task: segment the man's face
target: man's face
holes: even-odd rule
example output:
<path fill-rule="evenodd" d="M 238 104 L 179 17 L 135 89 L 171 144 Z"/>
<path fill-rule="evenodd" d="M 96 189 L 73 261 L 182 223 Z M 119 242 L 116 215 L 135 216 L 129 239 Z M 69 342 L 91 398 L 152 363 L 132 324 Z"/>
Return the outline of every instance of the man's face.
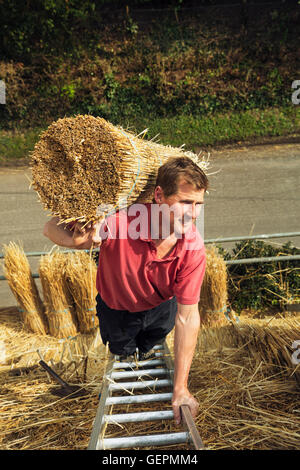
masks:
<path fill-rule="evenodd" d="M 198 190 L 184 180 L 180 180 L 178 186 L 178 190 L 176 194 L 166 197 L 164 196 L 163 191 L 160 187 L 157 187 L 155 193 L 155 199 L 160 204 L 167 204 L 170 209 L 170 229 L 171 233 L 174 231 L 179 234 L 186 233 L 187 231 L 200 215 L 201 209 L 204 203 L 204 199 L 205 189 Z"/>

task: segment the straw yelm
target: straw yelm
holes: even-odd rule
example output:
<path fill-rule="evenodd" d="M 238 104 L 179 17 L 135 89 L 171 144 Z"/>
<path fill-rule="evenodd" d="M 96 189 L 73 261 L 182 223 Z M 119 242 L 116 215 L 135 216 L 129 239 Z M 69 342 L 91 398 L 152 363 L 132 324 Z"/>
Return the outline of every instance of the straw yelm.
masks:
<path fill-rule="evenodd" d="M 199 310 L 201 319 L 201 323 L 203 327 L 226 324 L 227 322 L 226 318 L 224 314 L 226 311 L 228 297 L 227 290 L 227 272 L 226 265 L 223 258 L 219 255 L 215 246 L 211 245 L 206 248 L 206 269 L 204 278 L 201 289 L 201 295 L 199 305 Z"/>
<path fill-rule="evenodd" d="M 11 241 L 8 245 L 4 245 L 4 272 L 11 290 L 18 302 L 22 315 L 25 327 L 35 333 L 46 336 L 48 329 L 47 319 L 44 312 L 44 307 L 32 275 L 30 265 L 22 247 Z"/>
<path fill-rule="evenodd" d="M 54 252 L 44 256 L 42 256 L 40 260 L 39 271 L 44 297 L 44 301 L 46 308 L 46 314 L 48 319 L 50 336 L 51 335 L 57 338 L 66 338 L 77 334 L 77 322 L 71 297 L 65 288 L 63 279 L 66 259 L 64 254 L 58 252 Z"/>
<path fill-rule="evenodd" d="M 88 253 L 81 251 L 80 251 L 66 255 L 66 260 L 64 276 L 67 288 L 69 290 L 76 308 L 76 314 L 80 333 L 89 333 L 96 327 L 98 327 L 98 321 L 96 315 L 96 281 L 97 267 L 92 257 Z"/>
<path fill-rule="evenodd" d="M 44 207 L 62 221 L 67 222 L 74 220 L 85 222 L 100 220 L 98 208 L 102 205 L 110 205 L 110 210 L 114 207 L 124 208 L 136 202 L 151 202 L 153 195 L 158 168 L 171 157 L 181 157 L 185 155 L 189 157 L 204 170 L 208 163 L 192 152 L 185 152 L 180 148 L 174 148 L 149 141 L 113 125 L 103 118 L 86 115 L 79 115 L 73 118 L 64 118 L 52 123 L 49 127 L 41 136 L 32 153 L 31 164 L 34 188 L 37 192 Z"/>

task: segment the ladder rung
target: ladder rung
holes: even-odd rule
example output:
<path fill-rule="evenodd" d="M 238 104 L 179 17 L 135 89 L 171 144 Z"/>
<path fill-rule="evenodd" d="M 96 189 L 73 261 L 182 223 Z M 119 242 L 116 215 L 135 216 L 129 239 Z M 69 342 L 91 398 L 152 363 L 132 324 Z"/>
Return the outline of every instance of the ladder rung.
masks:
<path fill-rule="evenodd" d="M 140 422 L 158 420 L 173 419 L 174 415 L 173 411 L 169 410 L 165 410 L 163 411 L 141 412 L 134 413 L 118 414 L 108 415 L 104 415 L 104 420 L 108 423 L 112 424 L 117 423 L 121 423 Z"/>
<path fill-rule="evenodd" d="M 152 350 L 156 350 L 155 351 L 163 349 L 165 347 L 162 345 L 155 345 L 152 349 Z M 120 355 L 115 355 L 115 357 L 117 360 L 120 359 Z"/>
<path fill-rule="evenodd" d="M 122 368 L 122 369 L 129 368 L 134 368 L 138 366 L 140 367 L 147 366 L 161 365 L 165 362 L 160 359 L 154 359 L 152 360 L 141 361 L 133 362 L 115 362 L 113 365 L 113 369 L 117 369 Z"/>
<path fill-rule="evenodd" d="M 147 362 L 151 360 L 152 359 L 156 358 L 160 358 L 164 356 L 165 355 L 161 352 L 155 352 L 153 357 L 150 359 L 144 361 Z M 120 360 L 120 356 L 115 356 L 115 360 L 120 364 L 121 364 Z M 136 365 L 136 362 L 135 361 L 131 361 L 133 362 L 131 363 Z"/>
<path fill-rule="evenodd" d="M 155 393 L 151 394 L 131 395 L 119 397 L 108 397 L 106 401 L 106 405 L 128 404 L 141 403 L 153 402 L 160 401 L 168 401 L 172 399 L 172 393 Z"/>
<path fill-rule="evenodd" d="M 106 449 L 129 448 L 135 447 L 150 446 L 154 445 L 156 446 L 163 445 L 184 443 L 189 441 L 189 432 L 178 432 L 180 433 L 161 434 L 157 434 L 142 436 L 135 436 L 115 438 L 106 438 L 98 441 L 97 449 Z"/>
<path fill-rule="evenodd" d="M 143 370 L 127 371 L 114 372 L 110 374 L 110 378 L 113 379 L 118 379 L 136 377 L 147 376 L 152 377 L 166 375 L 169 371 L 165 368 L 161 368 L 159 369 L 147 369 Z"/>
<path fill-rule="evenodd" d="M 141 389 L 151 387 L 161 387 L 170 386 L 172 385 L 172 381 L 168 379 L 164 379 L 162 380 L 158 380 L 129 382 L 115 383 L 109 385 L 109 390 L 124 390 Z"/>

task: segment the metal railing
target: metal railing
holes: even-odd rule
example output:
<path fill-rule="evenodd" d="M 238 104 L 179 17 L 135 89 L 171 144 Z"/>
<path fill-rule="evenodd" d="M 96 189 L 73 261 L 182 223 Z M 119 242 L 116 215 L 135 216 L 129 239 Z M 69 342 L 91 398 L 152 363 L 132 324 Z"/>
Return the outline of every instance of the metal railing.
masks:
<path fill-rule="evenodd" d="M 28 257 L 36 257 L 49 254 L 51 250 L 50 250 L 46 252 L 45 251 L 33 252 L 27 252 L 24 254 Z M 64 250 L 60 252 L 65 253 L 72 253 L 78 251 L 80 250 L 70 250 L 72 249 L 68 250 Z M 2 253 L 0 253 L 0 259 L 3 259 L 5 255 Z M 99 248 L 92 250 L 93 253 L 99 251 Z M 85 252 L 90 253 L 91 250 L 81 250 L 79 251 L 83 251 Z"/>
<path fill-rule="evenodd" d="M 225 260 L 225 264 L 227 265 L 242 264 L 250 264 L 268 262 L 273 262 L 271 261 L 279 262 L 283 261 L 300 260 L 300 255 L 292 255 L 290 256 L 277 256 L 271 257 L 251 258 L 239 259 Z"/>
<path fill-rule="evenodd" d="M 300 232 L 285 232 L 287 233 L 264 234 L 249 236 L 230 237 L 213 239 L 208 239 L 204 241 L 205 244 L 212 243 L 220 243 L 236 241 L 257 240 L 263 239 L 280 238 L 287 238 L 300 236 Z M 225 261 L 226 265 L 247 264 L 269 262 L 275 261 L 276 262 L 296 260 L 300 260 L 300 255 L 293 255 L 289 256 L 282 256 L 266 257 L 256 258 L 234 259 Z M 47 255 L 50 252 L 28 252 L 24 254 L 28 257 Z M 71 253 L 79 250 L 65 250 L 61 253 Z M 39 278 L 39 274 L 36 273 L 32 274 L 33 278 Z M 0 280 L 6 280 L 6 276 L 0 276 Z M 99 248 L 91 251 L 94 253 L 98 252 Z M 0 253 L 0 259 L 4 258 L 4 254 Z M 82 250 L 86 252 L 90 252 L 90 250 Z"/>
<path fill-rule="evenodd" d="M 209 239 L 205 240 L 205 243 L 220 243 L 236 241 L 263 239 L 280 238 L 288 238 L 293 237 L 300 236 L 300 232 L 289 232 L 285 233 L 266 234 L 247 236 L 231 237 L 221 238 Z"/>
<path fill-rule="evenodd" d="M 236 241 L 251 240 L 260 239 L 283 238 L 287 238 L 300 236 L 300 232 L 287 232 L 285 233 L 266 234 L 247 236 L 242 236 L 232 237 L 220 238 L 208 239 L 204 240 L 204 243 L 214 243 L 223 242 L 221 243 Z M 49 254 L 49 252 L 41 251 L 37 251 L 35 252 L 26 252 L 25 255 L 29 257 L 41 256 L 44 255 Z M 64 250 L 63 253 L 69 253 L 79 251 L 74 249 L 70 249 L 68 250 Z M 4 258 L 4 254 L 0 252 L 0 259 Z M 96 252 L 100 250 L 97 248 L 91 251 Z M 86 252 L 90 252 L 90 250 L 81 250 Z"/>

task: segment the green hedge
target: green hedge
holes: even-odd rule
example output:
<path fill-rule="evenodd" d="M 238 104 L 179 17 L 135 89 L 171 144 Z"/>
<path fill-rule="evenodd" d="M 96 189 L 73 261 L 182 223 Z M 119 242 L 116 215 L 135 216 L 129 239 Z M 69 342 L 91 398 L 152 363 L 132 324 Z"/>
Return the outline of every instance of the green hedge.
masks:
<path fill-rule="evenodd" d="M 143 7 L 149 5 L 155 7 L 179 7 L 188 2 L 177 0 L 161 2 L 146 0 L 129 0 L 125 2 L 121 0 L 99 0 L 95 1 L 83 0 L 28 0 L 24 2 L 17 0 L 0 0 L 0 17 L 1 21 L 0 36 L 0 48 L 6 57 L 23 59 L 39 49 L 52 53 L 57 47 L 70 50 L 74 47 L 74 35 L 81 33 L 79 40 L 86 40 L 95 35 L 93 29 L 98 28 L 107 13 L 116 10 L 128 11 L 128 7 Z M 201 3 L 212 3 L 201 1 Z"/>
<path fill-rule="evenodd" d="M 259 109 L 294 107 L 291 102 L 291 82 L 298 78 L 297 57 L 299 30 L 298 11 L 281 4 L 270 4 L 258 15 L 247 16 L 247 3 L 237 7 L 237 15 L 228 8 L 227 14 L 217 15 L 215 9 L 192 10 L 181 8 L 191 2 L 168 1 L 169 9 L 162 15 L 149 8 L 164 2 L 131 1 L 128 11 L 124 2 L 94 2 L 74 0 L 29 0 L 25 2 L 14 0 L 0 0 L 0 49 L 2 53 L 0 60 L 0 79 L 6 82 L 7 104 L 0 106 L 0 129 L 43 127 L 60 117 L 86 113 L 106 118 L 115 124 L 134 126 L 146 121 L 146 127 L 155 120 L 183 116 L 213 119 L 214 115 L 235 113 L 229 131 L 235 133 L 240 123 L 233 120 L 236 114 Z M 151 11 L 144 19 L 130 7 L 140 5 L 142 12 Z M 261 131 L 265 135 L 269 130 L 263 127 Z M 262 127 L 269 124 L 261 122 Z"/>
<path fill-rule="evenodd" d="M 227 267 L 229 277 L 228 288 L 229 301 L 233 309 L 238 312 L 244 309 L 262 310 L 276 308 L 281 309 L 286 303 L 290 303 L 296 299 L 300 300 L 300 291 L 299 260 L 293 260 L 281 262 L 269 262 L 249 264 L 229 265 Z M 231 253 L 229 253 L 219 246 L 219 251 L 226 260 L 234 258 L 238 259 L 298 255 L 300 254 L 300 249 L 293 246 L 291 242 L 286 243 L 281 247 L 277 247 L 262 241 L 256 241 L 250 240 L 237 243 Z"/>

